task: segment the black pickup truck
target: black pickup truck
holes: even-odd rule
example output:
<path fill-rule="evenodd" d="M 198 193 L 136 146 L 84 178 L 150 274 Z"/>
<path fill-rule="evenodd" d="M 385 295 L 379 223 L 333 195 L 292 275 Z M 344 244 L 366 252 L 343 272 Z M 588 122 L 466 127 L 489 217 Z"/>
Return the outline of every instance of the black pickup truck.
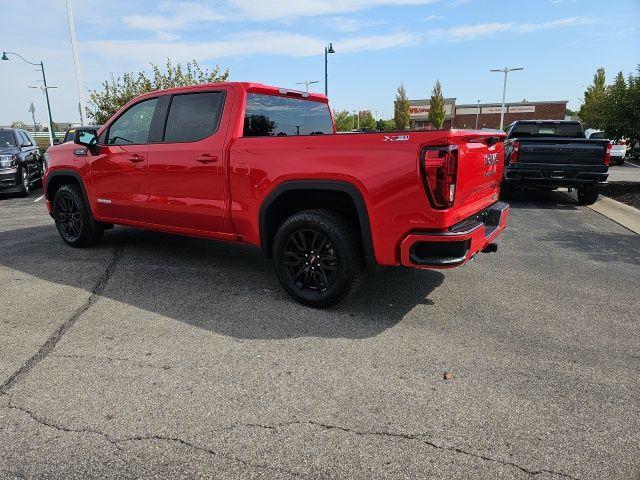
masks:
<path fill-rule="evenodd" d="M 513 122 L 507 129 L 507 138 L 505 142 L 505 165 L 502 186 L 503 196 L 507 197 L 517 188 L 532 188 L 549 191 L 562 187 L 577 188 L 578 199 L 581 204 L 592 204 L 597 200 L 600 187 L 606 185 L 610 160 L 608 139 L 586 139 L 581 123 L 573 121 L 535 120 Z"/>

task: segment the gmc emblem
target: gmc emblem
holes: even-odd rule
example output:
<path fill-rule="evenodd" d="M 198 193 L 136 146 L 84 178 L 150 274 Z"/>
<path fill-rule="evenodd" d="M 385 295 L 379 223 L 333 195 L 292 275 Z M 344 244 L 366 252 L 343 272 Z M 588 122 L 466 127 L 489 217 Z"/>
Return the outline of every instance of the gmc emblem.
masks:
<path fill-rule="evenodd" d="M 484 158 L 484 162 L 486 166 L 492 166 L 497 165 L 498 161 L 498 154 L 496 153 L 489 153 L 491 154 L 486 154 Z"/>

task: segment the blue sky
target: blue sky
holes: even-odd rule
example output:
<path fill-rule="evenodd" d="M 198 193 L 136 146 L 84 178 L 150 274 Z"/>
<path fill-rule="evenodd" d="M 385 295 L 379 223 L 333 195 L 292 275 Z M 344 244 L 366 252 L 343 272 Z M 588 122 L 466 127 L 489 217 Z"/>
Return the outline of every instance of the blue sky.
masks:
<path fill-rule="evenodd" d="M 570 107 L 577 108 L 585 88 L 597 67 L 604 66 L 610 79 L 619 69 L 629 74 L 640 61 L 640 0 L 511 0 L 275 0 L 161 1 L 73 0 L 74 12 L 84 84 L 89 89 L 97 87 L 108 75 L 148 68 L 149 61 L 162 64 L 167 57 L 184 62 L 194 58 L 206 66 L 220 65 L 231 70 L 231 80 L 245 80 L 296 88 L 296 81 L 321 80 L 311 90 L 322 91 L 324 72 L 323 47 L 331 41 L 337 53 L 329 56 L 329 95 L 334 109 L 370 109 L 380 116 L 391 117 L 395 89 L 403 81 L 410 98 L 427 98 L 435 80 L 440 79 L 446 96 L 456 97 L 459 103 L 500 101 L 502 77 L 487 70 L 507 66 L 523 66 L 527 70 L 510 75 L 507 100 L 569 100 Z M 0 49 L 17 52 L 34 61 L 44 60 L 49 84 L 59 87 L 51 92 L 53 116 L 56 121 L 78 121 L 76 93 L 64 0 L 41 0 L 37 2 L 0 2 L 3 28 L 0 32 Z M 30 121 L 29 103 L 35 103 L 37 120 L 45 122 L 45 107 L 41 92 L 26 87 L 37 83 L 38 72 L 15 59 L 0 63 L 0 125 L 16 120 Z"/>

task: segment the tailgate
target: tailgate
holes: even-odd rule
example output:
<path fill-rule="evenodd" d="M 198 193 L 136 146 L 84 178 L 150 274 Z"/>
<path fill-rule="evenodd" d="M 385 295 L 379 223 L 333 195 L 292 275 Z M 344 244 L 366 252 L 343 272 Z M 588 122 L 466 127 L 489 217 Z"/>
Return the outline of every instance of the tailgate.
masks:
<path fill-rule="evenodd" d="M 606 152 L 607 140 L 593 140 L 569 138 L 564 139 L 560 138 L 546 139 L 513 139 L 519 142 L 518 164 L 525 164 L 573 165 L 596 166 L 604 165 Z"/>
<path fill-rule="evenodd" d="M 497 138 L 488 136 L 484 138 L 474 138 L 468 139 L 462 138 L 460 142 L 456 139 L 458 146 L 458 170 L 455 205 L 460 206 L 483 203 L 495 202 L 498 197 L 504 161 L 504 150 L 502 141 L 495 142 Z"/>

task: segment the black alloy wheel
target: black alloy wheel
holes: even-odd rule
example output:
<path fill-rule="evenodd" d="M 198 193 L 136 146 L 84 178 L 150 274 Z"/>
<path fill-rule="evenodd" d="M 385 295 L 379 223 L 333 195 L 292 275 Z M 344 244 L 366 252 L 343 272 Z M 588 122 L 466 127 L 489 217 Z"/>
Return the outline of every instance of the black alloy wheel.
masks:
<path fill-rule="evenodd" d="M 65 241 L 70 242 L 75 242 L 80 238 L 82 231 L 82 222 L 83 222 L 79 207 L 76 203 L 74 198 L 69 195 L 64 195 L 59 198 L 56 210 L 56 222 L 59 227 L 59 230 Z"/>
<path fill-rule="evenodd" d="M 360 235 L 353 222 L 338 212 L 324 209 L 314 209 L 299 212 L 292 215 L 279 226 L 273 242 L 273 255 L 274 265 L 278 279 L 289 295 L 302 304 L 316 308 L 324 308 L 335 305 L 357 289 L 363 278 L 364 260 Z"/>
<path fill-rule="evenodd" d="M 284 252 L 284 263 L 292 283 L 303 292 L 324 292 L 334 285 L 340 266 L 332 246 L 328 238 L 316 229 L 308 228 L 300 228 L 290 233 Z"/>
<path fill-rule="evenodd" d="M 74 247 L 84 247 L 92 245 L 98 242 L 101 238 L 104 232 L 104 226 L 92 218 L 91 213 L 86 204 L 79 186 L 75 185 L 64 185 L 56 191 L 52 204 L 53 206 L 53 217 L 58 231 L 62 239 L 68 244 Z"/>

